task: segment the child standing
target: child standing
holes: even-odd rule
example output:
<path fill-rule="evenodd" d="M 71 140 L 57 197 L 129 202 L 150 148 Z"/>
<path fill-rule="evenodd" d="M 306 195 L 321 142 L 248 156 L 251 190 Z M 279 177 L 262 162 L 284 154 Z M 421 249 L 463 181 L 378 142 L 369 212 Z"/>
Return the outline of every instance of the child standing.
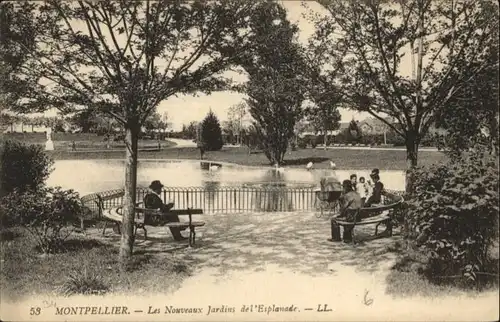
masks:
<path fill-rule="evenodd" d="M 367 183 L 366 184 L 365 179 L 364 177 L 360 177 L 359 180 L 359 182 L 356 188 L 356 190 L 360 196 L 362 201 L 362 205 L 364 206 L 364 204 L 369 193 L 369 187 Z"/>

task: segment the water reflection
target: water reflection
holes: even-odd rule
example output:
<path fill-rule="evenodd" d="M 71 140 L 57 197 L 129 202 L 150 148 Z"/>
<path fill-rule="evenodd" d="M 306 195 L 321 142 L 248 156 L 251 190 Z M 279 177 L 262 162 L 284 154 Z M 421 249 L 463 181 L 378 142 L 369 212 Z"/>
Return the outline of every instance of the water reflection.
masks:
<path fill-rule="evenodd" d="M 209 207 L 216 208 L 215 201 L 217 193 L 217 189 L 218 190 L 220 186 L 220 182 L 216 181 L 204 181 L 203 183 L 203 187 L 205 191 L 205 196 L 206 200 L 208 203 Z M 219 199 L 218 197 L 217 200 Z"/>
<path fill-rule="evenodd" d="M 284 173 L 272 169 L 265 172 L 261 187 L 264 188 L 254 192 L 256 203 L 256 209 L 259 211 L 293 211 L 293 206 L 291 200 L 288 195 L 286 188 L 287 186 Z"/>

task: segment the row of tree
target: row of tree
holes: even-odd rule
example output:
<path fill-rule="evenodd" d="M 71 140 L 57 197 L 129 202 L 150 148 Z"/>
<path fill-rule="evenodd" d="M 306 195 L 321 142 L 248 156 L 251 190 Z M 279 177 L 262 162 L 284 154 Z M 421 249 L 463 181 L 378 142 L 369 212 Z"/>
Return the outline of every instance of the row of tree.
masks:
<path fill-rule="evenodd" d="M 461 129 L 455 108 L 477 121 L 466 129 L 477 135 L 484 124 L 491 129 L 498 128 L 497 112 L 491 108 L 496 104 L 498 55 L 498 4 L 490 1 L 457 1 L 437 2 L 432 0 L 351 2 L 340 0 L 319 1 L 324 10 L 321 14 L 311 14 L 309 18 L 315 26 L 315 32 L 305 47 L 297 41 L 298 28 L 287 19 L 286 11 L 279 3 L 271 1 L 227 0 L 219 2 L 125 1 L 82 1 L 72 2 L 47 1 L 43 2 L 1 2 L 1 22 L 0 71 L 2 105 L 17 112 L 37 112 L 56 107 L 64 114 L 90 110 L 109 117 L 124 129 L 127 148 L 121 255 L 126 260 L 132 255 L 134 206 L 136 198 L 138 136 L 142 127 L 161 102 L 173 96 L 231 89 L 245 93 L 256 132 L 270 162 L 281 164 L 304 103 L 309 100 L 314 106 L 314 120 L 328 127 L 338 116 L 335 107 L 344 106 L 368 113 L 382 121 L 405 140 L 409 170 L 417 165 L 419 144 L 429 127 L 439 119 L 450 130 Z M 227 71 L 245 71 L 249 80 L 243 84 L 234 84 Z M 385 120 L 385 115 L 395 119 L 399 126 Z M 411 65 L 410 72 L 405 74 L 405 65 Z M 413 181 L 407 176 L 408 191 Z"/>
<path fill-rule="evenodd" d="M 20 115 L 5 113 L 0 113 L 0 125 L 12 127 L 17 124 L 22 124 L 26 131 L 31 130 L 35 127 L 43 126 L 44 127 L 49 127 L 57 129 L 64 129 L 65 120 L 59 117 L 49 117 L 43 116 L 29 117 L 24 115 Z"/>
<path fill-rule="evenodd" d="M 86 109 L 76 113 L 68 119 L 68 122 L 83 133 L 90 133 L 107 134 L 121 131 L 122 127 L 119 121 L 105 113 L 102 113 L 97 110 Z M 168 113 L 164 112 L 163 116 L 156 112 L 154 112 L 146 118 L 141 127 L 146 131 L 166 131 L 168 128 Z"/>
<path fill-rule="evenodd" d="M 0 125 L 8 126 L 12 127 L 17 124 L 21 124 L 25 131 L 33 130 L 37 126 L 49 127 L 56 132 L 65 132 L 66 130 L 77 131 L 84 133 L 108 134 L 120 131 L 120 124 L 114 119 L 104 114 L 101 115 L 91 110 L 83 110 L 73 115 L 65 118 L 56 116 L 52 117 L 42 116 L 29 116 L 16 114 L 0 113 Z M 168 127 L 168 114 L 164 113 L 161 117 L 159 113 L 154 113 L 146 119 L 143 126 L 146 131 L 165 131 Z"/>

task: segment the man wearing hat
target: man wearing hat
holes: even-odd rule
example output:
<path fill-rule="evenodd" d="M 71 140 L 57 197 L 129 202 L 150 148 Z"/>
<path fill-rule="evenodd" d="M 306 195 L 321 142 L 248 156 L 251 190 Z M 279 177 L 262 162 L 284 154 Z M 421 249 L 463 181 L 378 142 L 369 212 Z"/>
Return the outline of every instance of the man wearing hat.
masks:
<path fill-rule="evenodd" d="M 165 186 L 158 180 L 153 180 L 150 185 L 148 193 L 145 196 L 143 201 L 144 201 L 145 208 L 152 209 L 159 209 L 163 212 L 166 213 L 174 207 L 174 203 L 164 204 L 160 196 L 162 189 Z M 188 239 L 180 234 L 181 229 L 177 228 L 170 227 L 170 230 L 175 240 L 178 241 Z M 165 216 L 165 223 L 172 222 L 179 222 L 179 217 L 175 215 Z"/>

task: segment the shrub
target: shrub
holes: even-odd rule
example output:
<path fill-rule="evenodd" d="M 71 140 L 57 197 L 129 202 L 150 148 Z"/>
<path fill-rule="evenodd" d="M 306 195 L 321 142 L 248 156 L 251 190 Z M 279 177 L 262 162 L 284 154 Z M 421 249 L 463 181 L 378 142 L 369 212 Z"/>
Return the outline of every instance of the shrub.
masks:
<path fill-rule="evenodd" d="M 439 141 L 441 140 L 440 136 L 441 135 L 428 133 L 421 139 L 420 145 L 422 146 L 429 147 L 433 147 L 437 146 Z"/>
<path fill-rule="evenodd" d="M 43 253 L 53 253 L 61 249 L 62 243 L 71 233 L 73 229 L 70 226 L 78 221 L 83 212 L 83 208 L 78 193 L 71 190 L 63 190 L 59 187 L 55 188 L 44 188 L 34 191 L 18 192 L 16 191 L 10 194 L 8 198 L 3 198 L 0 206 L 0 210 L 12 223 L 17 224 L 23 227 L 34 237 L 38 247 Z M 69 228 L 64 234 L 63 231 L 65 227 Z"/>
<path fill-rule="evenodd" d="M 303 138 L 299 138 L 298 141 L 298 146 L 300 149 L 304 149 L 307 148 L 307 141 Z"/>
<path fill-rule="evenodd" d="M 315 137 L 316 145 L 322 145 L 325 143 L 325 139 L 323 134 L 318 134 L 320 135 L 313 136 Z M 334 141 L 334 139 L 335 137 L 331 135 L 327 135 L 326 141 L 326 145 L 328 146 L 332 144 Z"/>
<path fill-rule="evenodd" d="M 387 139 L 387 143 L 390 144 L 391 144 L 396 147 L 398 147 L 405 146 L 406 144 L 404 138 L 403 138 L 399 136 L 396 136 L 391 139 Z"/>
<path fill-rule="evenodd" d="M 384 142 L 384 135 L 382 134 L 364 134 L 361 139 L 360 142 L 362 144 L 374 145 L 378 142 Z"/>
<path fill-rule="evenodd" d="M 436 165 L 430 168 L 417 168 L 413 176 L 415 180 L 414 190 L 407 199 L 408 210 L 405 217 L 407 237 L 413 245 L 419 247 L 428 258 L 427 273 L 430 278 L 435 279 L 447 276 L 462 276 L 473 281 L 478 278 L 478 272 L 487 269 L 490 260 L 488 251 L 494 240 L 498 238 L 498 213 L 499 209 L 498 184 L 498 166 L 495 162 L 486 160 L 482 153 L 475 153 L 443 165 Z"/>
<path fill-rule="evenodd" d="M 0 173 L 0 198 L 16 190 L 20 192 L 37 189 L 42 186 L 52 170 L 53 161 L 44 151 L 42 146 L 36 145 L 27 145 L 17 141 L 7 140 L 0 148 L 0 164 L 1 168 Z"/>
<path fill-rule="evenodd" d="M 92 295 L 101 295 L 107 292 L 109 289 L 103 281 L 101 276 L 94 273 L 89 273 L 86 267 L 82 270 L 75 271 L 70 273 L 67 279 L 61 287 L 60 290 L 63 295 L 67 296 L 75 294 Z"/>
<path fill-rule="evenodd" d="M 361 129 L 359 126 L 359 122 L 352 120 L 349 124 L 349 126 L 346 133 L 349 138 L 350 136 L 350 139 L 348 143 L 359 143 L 361 140 L 363 136 L 363 134 Z"/>
<path fill-rule="evenodd" d="M 223 145 L 222 134 L 221 127 L 219 121 L 214 113 L 210 111 L 202 122 L 201 127 L 201 138 L 207 151 L 217 151 L 221 149 Z"/>

